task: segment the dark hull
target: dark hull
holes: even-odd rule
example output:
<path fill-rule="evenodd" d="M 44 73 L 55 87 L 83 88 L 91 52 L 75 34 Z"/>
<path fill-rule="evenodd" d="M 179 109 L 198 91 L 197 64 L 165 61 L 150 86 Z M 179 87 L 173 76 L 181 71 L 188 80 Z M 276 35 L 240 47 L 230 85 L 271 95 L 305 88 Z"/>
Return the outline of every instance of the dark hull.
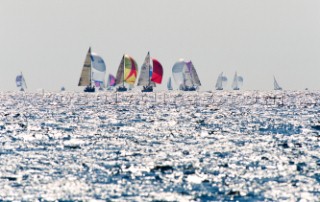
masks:
<path fill-rule="evenodd" d="M 116 91 L 119 92 L 126 92 L 128 90 L 125 86 L 121 86 L 119 87 L 118 87 Z"/>
<path fill-rule="evenodd" d="M 153 92 L 153 87 L 151 86 L 144 86 L 141 92 Z"/>
<path fill-rule="evenodd" d="M 84 90 L 84 92 L 95 92 L 95 87 L 93 86 L 87 86 Z"/>

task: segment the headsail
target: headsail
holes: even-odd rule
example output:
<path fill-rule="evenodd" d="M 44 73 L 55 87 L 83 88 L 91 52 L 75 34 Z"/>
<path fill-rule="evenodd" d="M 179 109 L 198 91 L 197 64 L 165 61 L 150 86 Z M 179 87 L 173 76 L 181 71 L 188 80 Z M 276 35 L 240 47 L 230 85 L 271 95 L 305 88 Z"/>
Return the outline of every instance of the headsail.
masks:
<path fill-rule="evenodd" d="M 152 63 L 153 67 L 152 70 L 152 74 L 151 81 L 156 83 L 161 84 L 162 82 L 163 72 L 163 68 L 160 62 L 157 60 L 153 58 L 152 59 Z"/>
<path fill-rule="evenodd" d="M 91 85 L 91 48 L 89 48 L 89 49 L 86 56 L 84 64 L 82 70 L 80 78 L 78 85 L 79 86 L 87 86 Z"/>
<path fill-rule="evenodd" d="M 138 72 L 137 64 L 135 60 L 130 56 L 129 55 L 125 55 L 124 58 L 125 63 L 124 66 L 124 81 L 129 84 L 134 84 L 136 80 Z"/>
<path fill-rule="evenodd" d="M 107 87 L 111 87 L 116 85 L 116 78 L 111 74 L 109 74 L 107 83 Z"/>
<path fill-rule="evenodd" d="M 118 68 L 116 76 L 116 85 L 119 85 L 124 84 L 124 56 L 123 56 Z"/>
<path fill-rule="evenodd" d="M 183 72 L 185 65 L 186 67 L 185 63 L 183 59 L 181 59 L 175 63 L 172 69 L 172 74 L 175 81 L 178 87 L 179 86 L 180 86 L 184 84 L 184 81 Z"/>
<path fill-rule="evenodd" d="M 94 53 L 91 53 L 91 57 L 92 71 L 92 79 L 95 84 L 96 87 L 105 87 L 105 82 L 106 66 L 104 60 L 98 55 Z"/>

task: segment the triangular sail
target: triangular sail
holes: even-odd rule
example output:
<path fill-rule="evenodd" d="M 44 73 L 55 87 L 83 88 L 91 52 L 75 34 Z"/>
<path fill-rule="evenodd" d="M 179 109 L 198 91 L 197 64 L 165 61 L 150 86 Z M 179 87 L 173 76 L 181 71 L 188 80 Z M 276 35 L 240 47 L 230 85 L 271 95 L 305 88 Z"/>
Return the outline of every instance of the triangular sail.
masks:
<path fill-rule="evenodd" d="M 153 58 L 152 59 L 152 66 L 153 64 L 152 73 L 151 82 L 154 82 L 160 84 L 162 83 L 163 72 L 163 68 L 160 62 L 157 60 Z"/>
<path fill-rule="evenodd" d="M 86 56 L 84 64 L 82 70 L 80 78 L 78 85 L 79 86 L 86 86 L 91 85 L 91 48 L 89 48 L 89 49 Z"/>
<path fill-rule="evenodd" d="M 282 90 L 282 88 L 278 83 L 275 78 L 274 76 L 274 90 Z"/>
<path fill-rule="evenodd" d="M 184 82 L 183 71 L 185 65 L 185 61 L 184 63 L 183 59 L 181 59 L 177 62 L 176 62 L 172 68 L 172 74 L 176 84 L 178 85 L 176 86 L 180 86 L 183 85 Z"/>
<path fill-rule="evenodd" d="M 217 91 L 218 90 L 223 90 L 223 81 L 222 83 L 223 72 L 221 72 L 218 77 L 216 83 L 215 87 Z"/>
<path fill-rule="evenodd" d="M 123 56 L 118 68 L 116 76 L 116 85 L 120 85 L 124 83 L 124 56 Z"/>
<path fill-rule="evenodd" d="M 243 78 L 242 76 L 238 76 L 236 71 L 233 81 L 232 86 L 233 91 L 234 90 L 239 90 L 243 83 Z"/>
<path fill-rule="evenodd" d="M 141 68 L 141 70 L 137 85 L 138 86 L 155 86 L 155 85 L 150 79 L 150 73 L 151 69 L 150 60 L 150 56 L 149 51 L 148 53 Z"/>

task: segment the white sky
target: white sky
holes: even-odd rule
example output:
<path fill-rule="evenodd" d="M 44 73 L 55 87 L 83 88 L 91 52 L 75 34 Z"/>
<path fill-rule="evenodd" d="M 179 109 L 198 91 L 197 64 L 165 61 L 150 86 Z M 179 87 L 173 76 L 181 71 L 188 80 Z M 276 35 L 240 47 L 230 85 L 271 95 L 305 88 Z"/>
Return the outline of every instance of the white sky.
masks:
<path fill-rule="evenodd" d="M 307 87 L 313 90 L 320 90 L 320 0 L 157 0 L 18 0 L 1 0 L 0 5 L 0 91 L 16 90 L 15 77 L 21 70 L 25 76 L 30 91 L 42 88 L 48 90 L 59 90 L 61 86 L 65 86 L 67 90 L 75 90 L 80 91 L 84 88 L 77 86 L 82 66 L 89 46 L 97 53 L 103 57 L 107 66 L 107 73 L 115 74 L 123 53 L 127 53 L 135 58 L 140 68 L 148 51 L 161 62 L 164 68 L 164 78 L 163 83 L 158 89 L 165 89 L 165 84 L 171 73 L 172 66 L 179 58 L 192 59 L 203 85 L 201 90 L 213 90 L 218 75 L 222 70 L 229 79 L 227 88 L 230 89 L 231 81 L 235 71 L 244 77 L 243 90 L 271 90 L 273 86 L 273 75 L 275 75 L 279 83 L 284 89 L 301 90 Z"/>

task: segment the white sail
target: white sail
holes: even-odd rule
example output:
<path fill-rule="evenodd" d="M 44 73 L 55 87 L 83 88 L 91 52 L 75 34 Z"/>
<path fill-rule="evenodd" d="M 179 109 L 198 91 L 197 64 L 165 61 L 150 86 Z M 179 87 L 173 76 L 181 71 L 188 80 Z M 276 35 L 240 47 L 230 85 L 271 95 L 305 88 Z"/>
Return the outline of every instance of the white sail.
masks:
<path fill-rule="evenodd" d="M 172 85 L 171 77 L 169 77 L 167 84 L 167 89 L 169 90 L 173 90 Z"/>
<path fill-rule="evenodd" d="M 96 86 L 97 87 L 105 87 L 105 82 L 106 70 L 106 66 L 104 60 L 98 55 L 94 53 L 91 54 L 92 73 L 92 79 Z"/>
<path fill-rule="evenodd" d="M 218 90 L 223 90 L 224 87 L 227 81 L 227 77 L 223 76 L 223 72 L 221 72 L 218 77 L 216 83 L 215 87 L 217 91 Z"/>
<path fill-rule="evenodd" d="M 239 90 L 243 83 L 243 77 L 237 75 L 237 72 L 235 72 L 235 73 L 232 85 L 232 89 L 235 90 Z"/>
<path fill-rule="evenodd" d="M 86 56 L 84 64 L 82 70 L 80 78 L 78 85 L 79 86 L 87 86 L 91 85 L 91 48 L 89 48 L 89 49 Z"/>
<path fill-rule="evenodd" d="M 151 81 L 152 67 L 150 61 L 150 54 L 148 51 L 148 53 L 141 68 L 140 75 L 138 81 L 137 86 L 156 86 L 154 82 Z"/>
<path fill-rule="evenodd" d="M 190 74 L 192 81 L 193 85 L 200 86 L 201 86 L 201 83 L 197 73 L 193 64 L 192 61 L 190 61 L 186 63 L 187 66 L 190 72 Z"/>
<path fill-rule="evenodd" d="M 282 88 L 278 83 L 275 78 L 274 76 L 274 90 L 282 90 Z"/>
<path fill-rule="evenodd" d="M 179 86 L 180 86 L 184 84 L 184 80 L 183 73 L 184 67 L 186 66 L 184 61 L 182 60 L 184 59 L 180 59 L 179 61 L 175 63 L 172 69 L 172 74 L 175 81 L 178 87 Z"/>

